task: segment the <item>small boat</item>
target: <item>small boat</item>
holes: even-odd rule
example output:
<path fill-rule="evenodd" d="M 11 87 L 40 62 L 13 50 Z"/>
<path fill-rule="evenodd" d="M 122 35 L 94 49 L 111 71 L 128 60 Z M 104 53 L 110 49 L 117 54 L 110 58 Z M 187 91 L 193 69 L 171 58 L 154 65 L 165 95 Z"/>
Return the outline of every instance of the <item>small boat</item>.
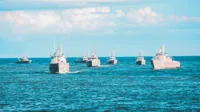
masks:
<path fill-rule="evenodd" d="M 139 55 L 136 60 L 136 65 L 145 65 L 146 63 L 146 62 L 143 56 L 142 57 L 142 53 L 140 51 Z"/>
<path fill-rule="evenodd" d="M 81 59 L 77 59 L 76 62 L 77 63 L 87 63 L 88 59 L 88 57 L 87 56 L 83 56 Z"/>
<path fill-rule="evenodd" d="M 67 61 L 65 57 L 64 56 L 63 51 L 62 53 L 62 48 L 60 47 L 58 47 L 55 51 L 53 55 L 51 57 L 51 61 L 49 67 L 50 72 L 53 74 L 64 74 L 69 72 L 69 63 L 67 63 Z"/>
<path fill-rule="evenodd" d="M 112 53 L 110 57 L 108 58 L 107 63 L 111 65 L 116 65 L 118 61 L 117 60 L 113 53 Z"/>
<path fill-rule="evenodd" d="M 28 64 L 32 62 L 32 60 L 29 60 L 27 56 L 21 56 L 23 57 L 19 58 L 18 59 L 16 62 L 16 63 L 21 64 Z"/>
<path fill-rule="evenodd" d="M 96 55 L 96 53 L 94 51 L 90 54 L 92 55 L 88 57 L 87 66 L 90 67 L 99 67 L 100 65 L 100 61 Z"/>
<path fill-rule="evenodd" d="M 152 58 L 151 63 L 153 67 L 154 70 L 166 69 L 179 68 L 180 68 L 180 62 L 176 61 L 174 61 L 171 57 L 167 56 L 166 52 L 165 54 L 165 49 L 164 45 L 163 45 L 156 54 L 156 56 Z"/>

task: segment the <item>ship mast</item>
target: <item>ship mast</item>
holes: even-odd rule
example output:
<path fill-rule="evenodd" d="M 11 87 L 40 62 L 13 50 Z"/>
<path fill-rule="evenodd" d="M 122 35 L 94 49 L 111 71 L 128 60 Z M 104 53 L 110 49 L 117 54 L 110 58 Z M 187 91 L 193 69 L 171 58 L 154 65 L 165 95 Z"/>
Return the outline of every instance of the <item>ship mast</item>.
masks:
<path fill-rule="evenodd" d="M 142 52 L 140 50 L 139 55 L 139 57 L 142 57 Z"/>
<path fill-rule="evenodd" d="M 94 48 L 91 53 L 91 57 L 96 57 L 96 53 Z"/>
<path fill-rule="evenodd" d="M 111 53 L 111 57 L 115 57 L 115 54 L 113 50 Z"/>
<path fill-rule="evenodd" d="M 62 46 L 61 44 L 58 48 L 58 55 L 61 56 L 62 56 Z"/>
<path fill-rule="evenodd" d="M 161 53 L 164 54 L 165 54 L 165 46 L 163 44 L 161 47 Z"/>

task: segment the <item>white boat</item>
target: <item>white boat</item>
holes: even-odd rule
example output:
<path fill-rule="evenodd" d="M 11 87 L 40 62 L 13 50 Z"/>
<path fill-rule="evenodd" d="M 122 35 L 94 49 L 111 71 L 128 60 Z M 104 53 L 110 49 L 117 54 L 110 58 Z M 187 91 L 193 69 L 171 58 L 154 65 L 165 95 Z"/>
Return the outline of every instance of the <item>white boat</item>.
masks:
<path fill-rule="evenodd" d="M 86 56 L 82 56 L 82 58 L 77 60 L 76 59 L 76 63 L 87 63 L 88 59 L 88 57 Z"/>
<path fill-rule="evenodd" d="M 21 58 L 17 58 L 19 59 L 15 62 L 19 64 L 30 63 L 33 61 L 31 60 L 29 60 L 27 56 L 22 56 Z"/>
<path fill-rule="evenodd" d="M 92 50 L 91 56 L 88 57 L 87 66 L 90 67 L 99 67 L 100 65 L 100 61 L 96 55 L 97 54 L 93 51 Z"/>
<path fill-rule="evenodd" d="M 118 61 L 114 55 L 114 54 L 113 52 L 109 58 L 108 57 L 107 63 L 112 65 L 116 65 Z"/>
<path fill-rule="evenodd" d="M 154 70 L 167 69 L 176 68 L 180 68 L 180 62 L 176 61 L 174 61 L 171 57 L 167 56 L 166 52 L 165 54 L 165 49 L 164 45 L 162 46 L 161 47 L 155 57 L 152 58 L 151 63 L 154 69 Z"/>
<path fill-rule="evenodd" d="M 136 60 L 136 65 L 145 65 L 146 63 L 146 62 L 143 56 L 142 57 L 142 53 L 140 51 L 139 55 Z"/>
<path fill-rule="evenodd" d="M 67 63 L 67 61 L 65 57 L 64 56 L 63 51 L 62 53 L 62 48 L 60 47 L 58 47 L 55 51 L 51 57 L 51 61 L 49 67 L 50 72 L 53 74 L 64 74 L 69 72 L 69 63 Z"/>

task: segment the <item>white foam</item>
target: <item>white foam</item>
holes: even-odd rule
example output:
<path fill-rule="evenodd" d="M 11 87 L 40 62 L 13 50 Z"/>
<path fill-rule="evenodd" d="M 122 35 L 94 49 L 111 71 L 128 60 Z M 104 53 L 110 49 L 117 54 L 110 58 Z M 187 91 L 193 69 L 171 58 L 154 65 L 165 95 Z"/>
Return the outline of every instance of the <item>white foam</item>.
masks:
<path fill-rule="evenodd" d="M 74 72 L 70 72 L 68 73 L 74 74 L 81 73 L 81 71 L 72 71 Z"/>

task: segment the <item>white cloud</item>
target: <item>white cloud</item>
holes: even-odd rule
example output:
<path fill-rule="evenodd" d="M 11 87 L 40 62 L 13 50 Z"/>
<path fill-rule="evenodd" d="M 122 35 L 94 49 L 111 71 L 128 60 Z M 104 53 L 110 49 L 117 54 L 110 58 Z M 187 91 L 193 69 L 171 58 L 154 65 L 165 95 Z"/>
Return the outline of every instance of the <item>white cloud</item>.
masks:
<path fill-rule="evenodd" d="M 38 1 L 51 2 L 84 2 L 82 1 L 87 2 L 127 2 L 130 0 L 35 0 L 33 1 Z M 139 1 L 137 0 L 131 0 L 134 1 Z"/>
<path fill-rule="evenodd" d="M 166 15 L 160 14 L 152 10 L 151 7 L 145 7 L 137 10 L 135 10 L 128 12 L 127 17 L 127 18 L 131 24 L 148 25 L 156 25 L 160 24 L 165 23 L 169 24 L 173 22 L 200 22 L 200 17 L 195 17 L 183 16 L 179 16 L 172 14 L 168 16 Z"/>
<path fill-rule="evenodd" d="M 141 9 L 131 11 L 127 14 L 127 18 L 130 22 L 135 23 L 142 24 L 140 25 L 152 24 L 156 24 L 161 21 L 162 21 L 161 16 L 161 15 L 153 11 L 152 10 L 150 7 L 146 7 Z"/>
<path fill-rule="evenodd" d="M 110 8 L 108 7 L 97 7 L 93 8 L 72 9 L 57 11 L 49 11 L 51 10 L 43 11 L 21 11 L 1 12 L 0 15 L 0 21 L 2 21 L 6 22 L 11 25 L 11 26 L 13 30 L 18 32 L 35 31 L 35 30 L 40 31 L 44 31 L 42 30 L 48 31 L 48 29 L 59 32 L 65 32 L 75 30 L 92 30 L 100 28 L 105 26 L 107 27 L 115 25 L 111 18 L 113 16 L 110 12 Z"/>
<path fill-rule="evenodd" d="M 125 16 L 125 12 L 121 10 L 116 10 L 116 16 L 120 18 L 121 17 Z"/>
<path fill-rule="evenodd" d="M 18 26 L 32 26 L 37 28 L 41 27 L 39 28 L 44 28 L 49 26 L 50 25 L 56 24 L 60 19 L 59 15 L 57 14 L 53 11 L 41 11 L 37 13 L 33 12 L 17 11 L 13 12 L 7 12 L 3 13 L 3 19 L 7 21 L 12 23 L 13 25 Z"/>
<path fill-rule="evenodd" d="M 110 7 L 93 7 L 89 8 L 77 8 L 62 10 L 46 10 L 40 11 L 42 10 L 34 11 L 14 11 L 0 12 L 0 29 L 9 29 L 10 28 L 12 32 L 10 33 L 21 33 L 32 32 L 37 31 L 37 33 L 42 32 L 53 32 L 57 33 L 64 32 L 70 32 L 74 31 L 76 32 L 96 30 L 106 30 L 113 29 L 117 27 L 117 24 L 119 27 L 123 27 L 128 25 L 137 27 L 143 25 L 156 25 L 164 23 L 169 23 L 172 21 L 177 21 L 184 22 L 191 21 L 200 22 L 200 17 L 177 16 L 176 15 L 164 16 L 160 14 L 157 13 L 150 8 L 152 7 L 146 7 L 128 12 L 126 12 L 121 9 L 113 10 L 112 11 Z M 125 19 L 119 19 L 122 17 L 127 18 L 127 20 Z"/>
<path fill-rule="evenodd" d="M 187 22 L 191 21 L 196 22 L 200 22 L 200 17 L 195 17 L 183 16 L 179 16 L 172 14 L 170 15 L 169 15 L 168 19 L 172 21 L 183 22 Z"/>

